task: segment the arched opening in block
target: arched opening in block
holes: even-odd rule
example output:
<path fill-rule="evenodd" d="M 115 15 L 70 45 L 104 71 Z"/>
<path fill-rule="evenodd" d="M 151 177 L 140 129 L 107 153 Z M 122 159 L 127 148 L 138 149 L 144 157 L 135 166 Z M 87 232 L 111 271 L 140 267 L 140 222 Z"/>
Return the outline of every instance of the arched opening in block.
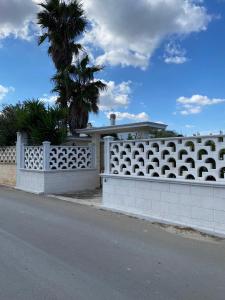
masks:
<path fill-rule="evenodd" d="M 176 179 L 176 175 L 172 173 L 170 173 L 167 178 Z"/>
<path fill-rule="evenodd" d="M 185 179 L 190 180 L 195 180 L 195 178 L 192 174 L 188 174 L 190 175 L 187 175 Z"/>
<path fill-rule="evenodd" d="M 161 174 L 164 175 L 165 175 L 166 171 L 166 170 L 170 170 L 169 166 L 165 165 L 161 168 Z"/>
<path fill-rule="evenodd" d="M 216 178 L 214 176 L 210 175 L 206 177 L 206 181 L 216 181 Z"/>
<path fill-rule="evenodd" d="M 221 149 L 219 152 L 219 158 L 220 160 L 224 160 L 225 153 L 225 149 Z"/>
<path fill-rule="evenodd" d="M 173 152 L 176 152 L 176 144 L 174 142 L 170 142 L 167 144 L 168 145 L 166 146 L 171 148 Z"/>
<path fill-rule="evenodd" d="M 131 166 L 131 159 L 128 157 L 126 157 L 124 161 L 128 164 L 127 165 Z"/>
<path fill-rule="evenodd" d="M 137 176 L 144 176 L 144 173 L 141 171 L 137 173 Z"/>
<path fill-rule="evenodd" d="M 129 144 L 125 144 L 124 149 L 125 147 L 126 151 L 128 151 L 130 154 L 131 150 L 131 145 Z"/>
<path fill-rule="evenodd" d="M 197 156 L 198 160 L 202 160 L 203 159 L 203 155 L 208 155 L 208 152 L 204 149 L 200 149 L 197 154 Z"/>
<path fill-rule="evenodd" d="M 142 166 L 144 166 L 144 160 L 141 156 L 139 159 L 138 157 L 138 162 L 141 163 Z"/>
<path fill-rule="evenodd" d="M 134 159 L 139 155 L 140 155 L 139 151 L 135 150 L 132 155 L 133 160 Z"/>
<path fill-rule="evenodd" d="M 188 168 L 185 166 L 181 166 L 179 169 L 179 176 L 183 176 L 185 174 L 182 174 L 186 171 L 188 171 Z"/>
<path fill-rule="evenodd" d="M 131 175 L 130 171 L 125 171 L 124 175 L 129 176 Z"/>
<path fill-rule="evenodd" d="M 185 162 L 190 164 L 191 168 L 195 168 L 195 162 L 193 158 L 187 158 Z"/>
<path fill-rule="evenodd" d="M 159 152 L 159 145 L 157 143 L 153 143 L 152 145 L 152 149 L 153 148 L 155 152 Z"/>
<path fill-rule="evenodd" d="M 225 178 L 225 167 L 222 167 L 219 172 L 219 177 L 223 179 Z"/>
<path fill-rule="evenodd" d="M 152 177 L 159 177 L 159 174 L 156 172 L 155 171 L 152 175 Z"/>
<path fill-rule="evenodd" d="M 152 154 L 154 154 L 152 150 L 148 150 L 146 153 L 146 158 L 148 159 L 152 158 L 150 157 L 154 155 Z"/>
<path fill-rule="evenodd" d="M 165 159 L 166 157 L 166 156 L 170 155 L 169 151 L 167 150 L 163 150 L 161 156 L 162 154 L 162 159 Z"/>
<path fill-rule="evenodd" d="M 183 156 L 188 154 L 188 152 L 184 149 L 183 149 L 179 151 L 178 155 L 178 159 L 181 160 L 183 159 Z"/>
<path fill-rule="evenodd" d="M 151 170 L 154 170 L 154 167 L 151 165 L 147 165 L 146 169 L 146 173 L 149 174 L 150 174 Z"/>
<path fill-rule="evenodd" d="M 156 165 L 156 167 L 159 167 L 160 162 L 159 164 L 159 159 L 155 157 L 155 158 L 152 159 L 152 163 L 153 161 Z"/>
<path fill-rule="evenodd" d="M 193 141 L 187 141 L 185 144 L 185 146 L 190 148 L 190 151 L 194 152 L 195 150 L 195 146 Z"/>
<path fill-rule="evenodd" d="M 199 168 L 198 171 L 198 177 L 202 177 L 203 176 L 203 172 L 208 172 L 208 169 L 205 167 L 203 166 Z"/>
<path fill-rule="evenodd" d="M 138 148 L 142 151 L 140 152 L 144 152 L 144 145 L 141 143 L 137 145 L 137 149 Z"/>
<path fill-rule="evenodd" d="M 135 164 L 133 167 L 133 173 L 134 173 L 138 172 L 136 171 L 140 169 L 139 165 Z"/>
<path fill-rule="evenodd" d="M 205 164 L 206 163 L 211 165 L 211 169 L 216 169 L 216 162 L 213 158 L 209 158 L 205 160 Z"/>
<path fill-rule="evenodd" d="M 205 146 L 210 146 L 211 151 L 215 151 L 216 150 L 216 146 L 214 141 L 210 140 L 209 140 L 205 142 Z"/>
<path fill-rule="evenodd" d="M 170 158 L 166 161 L 171 164 L 173 168 L 176 168 L 176 160 L 175 159 L 171 157 L 172 158 Z"/>

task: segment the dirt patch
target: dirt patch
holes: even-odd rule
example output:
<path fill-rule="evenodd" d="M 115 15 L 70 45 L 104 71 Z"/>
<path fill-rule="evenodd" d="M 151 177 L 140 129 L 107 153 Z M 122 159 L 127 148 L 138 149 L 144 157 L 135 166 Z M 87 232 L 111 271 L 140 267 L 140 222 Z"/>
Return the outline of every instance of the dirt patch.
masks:
<path fill-rule="evenodd" d="M 190 227 L 186 227 L 169 225 L 160 223 L 152 223 L 153 225 L 161 228 L 170 233 L 182 236 L 182 237 L 192 239 L 203 241 L 212 242 L 216 243 L 217 242 L 223 241 L 225 239 L 218 237 L 202 232 L 201 232 Z"/>

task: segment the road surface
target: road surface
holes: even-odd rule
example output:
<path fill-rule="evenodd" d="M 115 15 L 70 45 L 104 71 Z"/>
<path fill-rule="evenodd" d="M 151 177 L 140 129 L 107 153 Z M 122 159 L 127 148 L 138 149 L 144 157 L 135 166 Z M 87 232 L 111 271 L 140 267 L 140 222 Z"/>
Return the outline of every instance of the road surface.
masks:
<path fill-rule="evenodd" d="M 45 300 L 49 299 L 100 300 L 138 299 L 159 300 L 195 300 L 208 299 L 212 300 L 225 299 L 225 241 L 202 241 L 185 238 L 175 234 L 169 233 L 155 225 L 139 220 L 89 207 L 69 203 L 54 199 L 29 194 L 0 187 L 0 300 L 7 300 Z"/>

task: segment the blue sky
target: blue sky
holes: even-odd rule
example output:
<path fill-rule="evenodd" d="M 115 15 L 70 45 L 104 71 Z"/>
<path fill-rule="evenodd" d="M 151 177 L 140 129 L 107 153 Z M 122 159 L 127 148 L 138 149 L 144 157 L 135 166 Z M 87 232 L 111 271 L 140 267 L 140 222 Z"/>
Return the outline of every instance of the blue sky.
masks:
<path fill-rule="evenodd" d="M 105 0 L 104 15 L 99 7 L 103 5 L 101 0 L 84 0 L 84 6 L 91 23 L 90 29 L 82 39 L 92 56 L 93 62 L 105 64 L 105 70 L 98 76 L 109 84 L 109 89 L 101 98 L 100 106 L 101 110 L 98 116 L 91 116 L 91 120 L 96 126 L 108 123 L 107 115 L 113 110 L 118 114 L 118 123 L 123 123 L 149 120 L 164 122 L 172 129 L 184 134 L 216 132 L 225 128 L 225 2 L 221 0 L 196 1 L 182 0 L 145 0 L 135 1 L 121 0 L 115 17 L 111 12 L 116 1 Z M 40 98 L 50 102 L 54 99 L 51 93 L 52 86 L 50 79 L 55 70 L 46 52 L 47 46 L 38 47 L 36 36 L 38 30 L 35 25 L 35 16 L 37 9 L 35 1 L 29 0 L 19 0 L 20 9 L 15 10 L 16 17 L 11 13 L 12 6 L 19 2 L 15 0 L 8 1 L 4 0 L 0 4 L 0 98 L 1 104 L 14 103 L 30 98 Z M 128 3 L 130 9 L 127 13 Z M 165 9 L 161 8 L 164 3 Z"/>

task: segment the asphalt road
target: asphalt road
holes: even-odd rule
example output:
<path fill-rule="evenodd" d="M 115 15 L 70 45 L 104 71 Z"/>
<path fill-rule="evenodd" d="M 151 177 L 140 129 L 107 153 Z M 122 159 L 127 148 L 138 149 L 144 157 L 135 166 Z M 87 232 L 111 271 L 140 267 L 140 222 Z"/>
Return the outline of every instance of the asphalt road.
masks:
<path fill-rule="evenodd" d="M 195 300 L 208 299 L 212 300 L 225 299 L 225 241 L 211 242 L 188 239 L 170 233 L 147 222 L 99 210 L 89 207 L 68 203 L 58 200 L 36 196 L 0 187 L 0 300 L 25 300 L 46 299 L 105 300 L 130 299 L 167 300 L 186 299 Z"/>

